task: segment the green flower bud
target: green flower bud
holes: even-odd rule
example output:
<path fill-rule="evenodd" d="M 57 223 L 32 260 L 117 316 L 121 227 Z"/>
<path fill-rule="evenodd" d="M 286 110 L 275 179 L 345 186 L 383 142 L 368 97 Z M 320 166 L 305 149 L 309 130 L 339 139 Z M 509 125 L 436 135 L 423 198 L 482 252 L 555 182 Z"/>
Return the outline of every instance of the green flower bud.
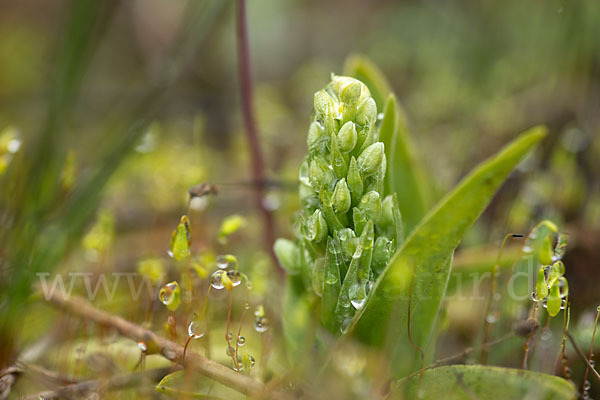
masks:
<path fill-rule="evenodd" d="M 328 235 L 328 230 L 327 223 L 321 211 L 317 209 L 310 217 L 307 222 L 307 238 L 310 240 L 318 243 L 323 241 Z"/>
<path fill-rule="evenodd" d="M 325 275 L 325 271 L 327 263 L 327 257 L 322 257 L 315 260 L 313 269 L 312 274 L 312 286 L 315 293 L 321 298 L 323 290 Z"/>
<path fill-rule="evenodd" d="M 341 214 L 339 219 L 333 209 L 332 200 L 330 192 L 323 188 L 320 192 L 319 197 L 321 206 L 321 210 L 326 221 L 329 229 L 330 233 L 332 233 L 336 230 L 344 228 L 344 225 L 340 219 L 342 216 L 345 223 L 347 218 Z"/>
<path fill-rule="evenodd" d="M 383 235 L 395 239 L 395 242 L 398 246 L 403 240 L 403 229 L 402 220 L 396 193 L 385 197 L 382 203 L 382 215 L 378 224 L 378 226 L 382 232 Z"/>
<path fill-rule="evenodd" d="M 324 133 L 323 129 L 318 123 L 314 122 L 310 126 L 307 141 L 309 152 L 313 152 L 317 150 L 319 146 L 326 142 L 327 137 Z"/>
<path fill-rule="evenodd" d="M 350 163 L 347 177 L 347 181 L 348 187 L 350 191 L 352 200 L 352 205 L 357 205 L 359 202 L 362 196 L 364 188 L 363 180 L 361 176 L 358 163 L 354 156 L 352 157 Z"/>
<path fill-rule="evenodd" d="M 363 195 L 359 204 L 358 207 L 367 217 L 375 223 L 379 221 L 382 211 L 381 201 L 379 193 L 375 191 L 370 191 Z"/>
<path fill-rule="evenodd" d="M 360 210 L 359 208 L 355 207 L 353 210 L 353 215 L 354 231 L 355 231 L 357 235 L 361 235 L 363 232 L 363 230 L 367 223 L 368 219 L 368 218 L 365 213 Z"/>
<path fill-rule="evenodd" d="M 365 126 L 372 124 L 375 120 L 377 115 L 377 107 L 375 102 L 373 98 L 369 97 L 358 106 L 355 117 L 358 124 Z"/>
<path fill-rule="evenodd" d="M 348 166 L 348 156 L 344 155 L 340 150 L 337 142 L 339 141 L 334 137 L 331 142 L 331 155 L 332 167 L 337 177 L 340 178 L 347 176 Z"/>
<path fill-rule="evenodd" d="M 334 190 L 332 199 L 333 207 L 336 212 L 341 214 L 346 212 L 350 209 L 351 203 L 351 195 L 347 185 L 345 179 L 340 179 L 337 183 Z"/>
<path fill-rule="evenodd" d="M 340 245 L 342 252 L 343 257 L 345 262 L 349 262 L 356 249 L 357 243 L 357 237 L 354 231 L 350 228 L 345 228 L 336 232 L 336 237 Z M 346 274 L 342 274 L 342 278 L 343 276 Z"/>
<path fill-rule="evenodd" d="M 319 157 L 315 157 L 310 163 L 309 172 L 309 179 L 310 183 L 314 190 L 318 190 L 322 187 L 328 187 L 332 184 L 335 179 L 333 172 L 325 161 Z"/>
<path fill-rule="evenodd" d="M 325 90 L 321 90 L 316 92 L 314 96 L 314 105 L 315 111 L 319 114 L 323 116 L 331 116 L 333 112 L 334 106 L 333 99 L 329 96 Z"/>
<path fill-rule="evenodd" d="M 275 242 L 273 248 L 274 252 L 281 266 L 290 274 L 297 274 L 300 268 L 300 254 L 299 249 L 294 242 L 286 239 L 279 238 Z"/>
<path fill-rule="evenodd" d="M 383 160 L 384 154 L 384 146 L 382 142 L 378 142 L 372 144 L 363 151 L 362 152 L 357 159 L 358 165 L 363 176 L 367 176 L 372 174 L 376 172 L 380 166 Z"/>
<path fill-rule="evenodd" d="M 299 184 L 299 194 L 301 202 L 304 208 L 312 211 L 319 207 L 320 201 L 319 203 L 319 198 L 312 187 L 304 184 Z"/>
<path fill-rule="evenodd" d="M 383 236 L 379 236 L 375 241 L 372 259 L 372 264 L 371 268 L 377 278 L 384 270 L 387 265 L 393 254 L 394 249 L 394 243 L 390 240 Z"/>
<path fill-rule="evenodd" d="M 343 103 L 347 105 L 351 105 L 353 106 L 357 104 L 360 97 L 362 88 L 362 84 L 358 81 L 353 81 L 344 86 L 340 91 L 340 97 Z"/>
<path fill-rule="evenodd" d="M 337 140 L 339 148 L 342 152 L 347 153 L 352 151 L 356 145 L 357 141 L 357 133 L 356 128 L 354 123 L 348 120 L 341 128 L 337 136 Z"/>

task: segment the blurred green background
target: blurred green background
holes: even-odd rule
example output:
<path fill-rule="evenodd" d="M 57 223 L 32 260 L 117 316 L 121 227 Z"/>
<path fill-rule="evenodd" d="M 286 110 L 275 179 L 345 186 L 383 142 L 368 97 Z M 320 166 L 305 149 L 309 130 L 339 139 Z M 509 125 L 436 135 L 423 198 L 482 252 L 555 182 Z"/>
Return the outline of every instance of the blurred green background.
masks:
<path fill-rule="evenodd" d="M 273 269 L 261 242 L 261 220 L 251 201 L 249 154 L 241 117 L 237 68 L 234 1 L 137 0 L 100 2 L 5 0 L 0 1 L 0 314 L 0 353 L 10 354 L 36 338 L 36 334 L 14 334 L 16 321 L 31 311 L 26 306 L 28 289 L 40 271 L 135 271 L 139 259 L 165 256 L 170 233 L 183 213 L 191 213 L 195 250 L 204 254 L 236 253 L 242 266 L 255 282 L 256 296 L 277 314 L 279 292 Z M 527 232 L 539 219 L 552 218 L 568 233 L 567 274 L 570 283 L 574 320 L 588 325 L 598 301 L 597 269 L 600 252 L 600 4 L 597 0 L 495 1 L 309 1 L 253 0 L 248 2 L 248 22 L 257 119 L 268 177 L 286 185 L 266 191 L 266 201 L 275 214 L 278 236 L 290 236 L 290 219 L 299 205 L 294 187 L 303 154 L 314 92 L 328 83 L 330 72 L 342 73 L 345 58 L 355 52 L 370 57 L 386 74 L 407 114 L 413 140 L 429 179 L 431 204 L 445 193 L 470 169 L 523 130 L 537 124 L 547 124 L 550 134 L 539 151 L 515 172 L 457 251 L 455 271 L 489 267 L 506 232 Z M 448 343 L 459 349 L 470 342 L 479 328 L 480 310 L 454 304 L 449 308 L 450 326 L 456 328 Z M 188 188 L 201 182 L 217 183 L 219 191 L 203 210 L 188 210 Z M 100 210 L 110 217 L 108 244 L 81 244 Z M 224 246 L 216 240 L 224 216 L 241 214 L 250 222 Z M 16 330 L 44 325 L 33 316 Z M 135 305 L 121 304 L 123 315 L 136 314 Z"/>

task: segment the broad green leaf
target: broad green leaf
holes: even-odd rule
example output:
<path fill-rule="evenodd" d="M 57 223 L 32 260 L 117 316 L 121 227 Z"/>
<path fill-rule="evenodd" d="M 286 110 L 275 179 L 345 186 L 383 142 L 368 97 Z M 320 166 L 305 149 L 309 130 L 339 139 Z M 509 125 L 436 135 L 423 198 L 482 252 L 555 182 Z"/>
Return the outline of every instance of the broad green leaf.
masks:
<path fill-rule="evenodd" d="M 421 220 L 429 208 L 430 188 L 425 185 L 430 181 L 425 174 L 413 145 L 409 132 L 405 115 L 401 107 L 397 102 L 385 77 L 373 62 L 361 55 L 352 55 L 347 60 L 345 66 L 345 74 L 357 78 L 366 84 L 378 106 L 378 111 L 385 114 L 379 131 L 380 139 L 384 144 L 387 163 L 387 172 L 385 180 L 385 194 L 397 193 L 405 232 L 409 233 Z"/>
<path fill-rule="evenodd" d="M 420 383 L 418 375 L 399 381 L 397 387 L 393 389 L 390 399 L 408 399 L 435 400 L 439 399 L 452 400 L 472 399 L 485 400 L 511 400 L 515 399 L 564 400 L 575 399 L 577 394 L 574 386 L 567 381 L 556 376 L 526 370 L 474 365 L 456 365 L 431 369 L 423 372 Z M 414 396 L 417 390 L 419 395 Z"/>
<path fill-rule="evenodd" d="M 545 135 L 545 128 L 537 127 L 523 134 L 494 156 L 478 166 L 451 192 L 443 198 L 406 240 L 377 281 L 363 309 L 363 314 L 357 325 L 357 335 L 364 341 L 373 345 L 386 346 L 393 364 L 393 369 L 397 376 L 405 375 L 418 367 L 418 353 L 409 342 L 407 334 L 408 305 L 409 295 L 412 286 L 411 315 L 411 331 L 413 342 L 425 349 L 426 355 L 431 355 L 428 346 L 432 338 L 441 303 L 445 293 L 450 272 L 450 258 L 463 236 L 491 200 L 494 194 L 512 170 Z"/>
<path fill-rule="evenodd" d="M 218 399 L 241 399 L 246 397 L 235 390 L 196 373 L 182 370 L 183 371 L 177 371 L 165 376 L 156 386 L 156 391 L 173 398 Z"/>

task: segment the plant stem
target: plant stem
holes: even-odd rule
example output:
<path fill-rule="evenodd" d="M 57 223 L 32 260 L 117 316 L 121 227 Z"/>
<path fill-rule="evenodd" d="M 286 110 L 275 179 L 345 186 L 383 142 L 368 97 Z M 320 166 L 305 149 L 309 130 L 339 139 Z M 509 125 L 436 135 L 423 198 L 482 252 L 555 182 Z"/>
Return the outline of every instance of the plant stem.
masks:
<path fill-rule="evenodd" d="M 122 318 L 97 309 L 87 301 L 75 296 L 65 299 L 60 293 L 56 292 L 47 299 L 50 303 L 67 312 L 106 327 L 111 327 L 117 330 L 120 334 L 137 342 L 143 341 L 147 344 L 149 354 L 159 353 L 169 360 L 208 377 L 242 393 L 250 395 L 262 392 L 264 388 L 263 384 L 245 375 L 236 372 L 212 360 L 206 358 L 194 352 L 188 351 L 184 360 L 183 355 L 183 347 L 140 326 Z M 273 397 L 281 397 L 281 394 L 273 393 Z"/>
<path fill-rule="evenodd" d="M 152 370 L 121 375 L 116 375 L 105 380 L 89 380 L 56 388 L 54 390 L 42 392 L 26 397 L 26 399 L 59 399 L 83 396 L 92 392 L 100 390 L 107 391 L 126 389 L 140 384 L 145 381 L 157 382 L 163 377 L 177 369 L 169 368 L 160 368 Z"/>
<path fill-rule="evenodd" d="M 254 116 L 253 99 L 253 89 L 251 77 L 246 10 L 246 0 L 238 0 L 237 15 L 238 62 L 243 117 L 247 141 L 249 145 L 251 156 L 251 165 L 253 180 L 256 182 L 265 182 L 264 159 L 260 145 L 260 140 Z M 262 215 L 264 226 L 264 244 L 266 249 L 270 255 L 278 272 L 283 276 L 283 271 L 278 262 L 272 247 L 275 240 L 274 220 L 270 211 L 265 206 L 264 201 L 264 186 L 258 185 L 255 191 L 255 198 L 256 206 Z"/>
<path fill-rule="evenodd" d="M 484 327 L 484 335 L 482 343 L 482 349 L 480 357 L 480 363 L 484 365 L 487 363 L 488 350 L 486 345 L 492 336 L 493 330 L 493 326 L 488 319 L 489 317 L 495 310 L 497 278 L 502 258 L 503 251 L 508 240 L 513 237 L 523 237 L 523 235 L 510 233 L 506 235 L 499 250 L 496 261 L 493 267 L 491 281 L 490 293 L 483 319 Z"/>
<path fill-rule="evenodd" d="M 579 357 L 584 361 L 587 367 L 591 371 L 592 371 L 594 376 L 600 381 L 600 375 L 591 364 L 588 359 L 580 348 L 577 344 L 571 333 L 567 330 L 565 333 L 567 338 L 568 338 Z"/>

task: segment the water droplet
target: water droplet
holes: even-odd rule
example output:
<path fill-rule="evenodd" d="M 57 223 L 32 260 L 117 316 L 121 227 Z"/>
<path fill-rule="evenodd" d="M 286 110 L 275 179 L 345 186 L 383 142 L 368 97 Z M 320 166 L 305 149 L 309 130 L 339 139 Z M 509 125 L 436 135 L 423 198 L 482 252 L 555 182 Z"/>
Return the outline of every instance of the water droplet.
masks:
<path fill-rule="evenodd" d="M 593 367 L 595 367 L 595 361 L 593 360 L 589 360 L 589 364 Z"/>
<path fill-rule="evenodd" d="M 238 346 L 244 346 L 246 342 L 246 340 L 244 336 L 239 336 L 237 342 Z"/>
<path fill-rule="evenodd" d="M 235 256 L 231 255 L 222 255 L 218 256 L 216 261 L 218 269 L 223 269 L 236 268 L 238 264 L 237 258 Z"/>
<path fill-rule="evenodd" d="M 234 355 L 235 354 L 235 350 L 232 346 L 228 346 L 227 350 L 226 351 L 227 356 L 231 356 L 230 357 Z"/>
<path fill-rule="evenodd" d="M 241 283 L 241 277 L 242 277 L 241 273 L 240 273 L 236 271 L 228 271 L 227 274 L 233 284 L 233 287 L 239 286 Z"/>
<path fill-rule="evenodd" d="M 496 312 L 490 312 L 486 317 L 486 319 L 487 323 L 492 324 L 496 323 L 499 319 L 499 314 L 496 310 Z"/>
<path fill-rule="evenodd" d="M 345 318 L 342 322 L 340 328 L 340 330 L 342 334 L 346 334 L 353 320 L 353 318 Z"/>
<path fill-rule="evenodd" d="M 267 318 L 263 316 L 264 317 L 257 317 L 255 320 L 254 327 L 257 332 L 262 333 L 266 332 L 269 328 L 269 322 Z"/>
<path fill-rule="evenodd" d="M 537 297 L 536 291 L 532 291 L 531 294 L 531 298 L 534 302 L 538 302 L 539 301 Z"/>
<path fill-rule="evenodd" d="M 254 366 L 256 361 L 255 360 L 253 356 L 249 355 L 248 356 L 250 364 L 250 367 L 253 367 Z"/>
<path fill-rule="evenodd" d="M 560 309 L 563 310 L 566 308 L 566 299 L 563 298 L 561 301 L 561 304 Z"/>
<path fill-rule="evenodd" d="M 366 297 L 361 297 L 363 298 L 353 299 L 352 298 L 351 303 L 353 307 L 357 310 L 360 310 L 364 305 L 366 301 Z"/>
<path fill-rule="evenodd" d="M 163 287 L 159 293 L 159 298 L 162 303 L 166 305 L 168 305 L 174 293 L 178 286 L 176 282 L 172 282 L 163 286 Z"/>
<path fill-rule="evenodd" d="M 377 116 L 377 120 L 379 121 L 383 120 L 384 116 L 384 113 L 378 113 Z"/>
<path fill-rule="evenodd" d="M 232 340 L 233 336 L 234 335 L 230 332 L 228 332 L 225 337 L 228 342 L 230 342 Z"/>
<path fill-rule="evenodd" d="M 200 323 L 200 318 L 194 313 L 192 317 L 192 319 L 188 327 L 188 335 L 194 339 L 198 339 L 204 336 L 204 332 L 202 330 Z"/>
<path fill-rule="evenodd" d="M 222 283 L 221 274 L 224 272 L 221 270 L 216 270 L 211 276 L 210 282 L 212 287 L 215 289 L 219 290 L 224 288 L 223 281 Z"/>
<path fill-rule="evenodd" d="M 590 389 L 591 388 L 591 384 L 589 380 L 586 380 L 584 383 L 584 390 L 586 390 L 586 391 Z"/>
<path fill-rule="evenodd" d="M 145 342 L 141 341 L 137 343 L 138 346 L 140 350 L 144 353 L 147 351 L 147 344 Z"/>

